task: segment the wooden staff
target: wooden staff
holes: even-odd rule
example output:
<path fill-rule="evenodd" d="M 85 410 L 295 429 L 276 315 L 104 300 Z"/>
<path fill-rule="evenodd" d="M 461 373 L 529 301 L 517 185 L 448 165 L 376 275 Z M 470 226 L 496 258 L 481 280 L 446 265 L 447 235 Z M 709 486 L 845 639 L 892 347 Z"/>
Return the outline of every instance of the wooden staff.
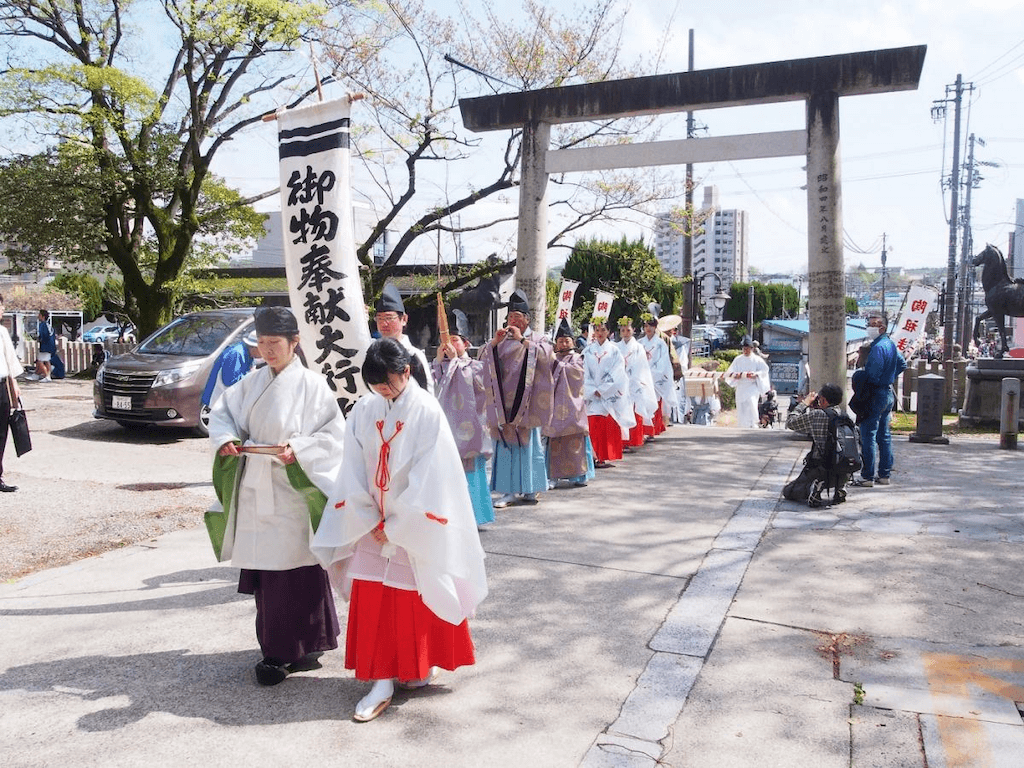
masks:
<path fill-rule="evenodd" d="M 450 332 L 447 315 L 445 310 L 442 295 L 439 291 L 437 294 L 437 322 L 440 338 L 440 346 L 442 350 L 447 347 L 450 341 Z"/>

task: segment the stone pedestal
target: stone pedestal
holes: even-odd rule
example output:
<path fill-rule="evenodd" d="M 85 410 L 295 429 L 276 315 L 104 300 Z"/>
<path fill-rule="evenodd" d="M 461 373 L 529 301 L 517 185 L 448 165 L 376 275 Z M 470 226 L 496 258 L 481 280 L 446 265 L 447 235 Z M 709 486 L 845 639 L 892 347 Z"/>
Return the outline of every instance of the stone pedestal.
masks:
<path fill-rule="evenodd" d="M 927 374 L 918 377 L 917 426 L 915 433 L 911 434 L 909 438 L 910 442 L 916 442 L 940 444 L 949 444 L 949 439 L 942 435 L 942 422 L 945 382 L 945 378 L 939 375 Z"/>
<path fill-rule="evenodd" d="M 960 423 L 971 426 L 989 426 L 998 429 L 1000 425 L 1001 391 L 1003 378 L 1014 377 L 1024 382 L 1024 359 L 1004 359 L 1000 360 L 983 358 L 973 362 L 967 368 L 967 382 L 964 405 L 960 413 Z M 1024 428 L 1024 412 L 1018 407 L 1018 428 Z"/>

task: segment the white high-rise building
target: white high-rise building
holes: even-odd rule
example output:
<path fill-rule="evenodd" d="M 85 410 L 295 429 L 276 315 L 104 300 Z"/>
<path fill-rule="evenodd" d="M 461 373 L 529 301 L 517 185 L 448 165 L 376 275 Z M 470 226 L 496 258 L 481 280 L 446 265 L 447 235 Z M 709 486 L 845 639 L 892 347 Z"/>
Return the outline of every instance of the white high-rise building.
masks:
<path fill-rule="evenodd" d="M 1010 264 L 1010 278 L 1024 277 L 1024 199 L 1017 198 L 1016 203 L 1016 212 L 1015 225 L 1011 240 L 1011 251 L 1007 255 L 1007 260 Z"/>
<path fill-rule="evenodd" d="M 693 236 L 692 266 L 695 276 L 710 272 L 718 274 L 726 288 L 733 282 L 745 282 L 748 278 L 748 215 L 746 211 L 734 209 L 720 210 L 717 186 L 704 187 L 704 200 L 699 212 L 699 219 L 703 220 L 701 231 Z M 672 224 L 672 213 L 661 213 L 657 217 L 654 247 L 656 256 L 663 267 L 669 274 L 679 277 L 683 277 L 683 253 L 685 234 Z"/>

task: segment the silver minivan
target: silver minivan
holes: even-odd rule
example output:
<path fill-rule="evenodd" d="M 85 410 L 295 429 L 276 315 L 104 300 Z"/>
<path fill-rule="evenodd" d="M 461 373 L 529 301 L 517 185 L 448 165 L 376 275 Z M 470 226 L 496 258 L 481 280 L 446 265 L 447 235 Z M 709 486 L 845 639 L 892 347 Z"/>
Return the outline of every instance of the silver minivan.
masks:
<path fill-rule="evenodd" d="M 128 353 L 110 357 L 98 369 L 94 386 L 94 417 L 114 420 L 124 427 L 149 425 L 191 428 L 204 435 L 208 433 L 201 397 L 214 364 L 225 348 L 239 341 L 253 329 L 253 308 L 200 311 L 181 316 L 148 337 Z"/>

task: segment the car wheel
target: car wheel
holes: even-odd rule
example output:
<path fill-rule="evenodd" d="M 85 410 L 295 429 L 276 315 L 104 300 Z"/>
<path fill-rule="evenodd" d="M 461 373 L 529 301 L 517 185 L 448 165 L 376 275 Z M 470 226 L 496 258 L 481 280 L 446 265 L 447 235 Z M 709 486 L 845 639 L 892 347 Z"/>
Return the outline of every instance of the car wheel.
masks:
<path fill-rule="evenodd" d="M 211 410 L 207 405 L 203 404 L 201 407 L 199 417 L 199 423 L 196 425 L 195 430 L 201 437 L 209 437 L 209 421 Z"/>

